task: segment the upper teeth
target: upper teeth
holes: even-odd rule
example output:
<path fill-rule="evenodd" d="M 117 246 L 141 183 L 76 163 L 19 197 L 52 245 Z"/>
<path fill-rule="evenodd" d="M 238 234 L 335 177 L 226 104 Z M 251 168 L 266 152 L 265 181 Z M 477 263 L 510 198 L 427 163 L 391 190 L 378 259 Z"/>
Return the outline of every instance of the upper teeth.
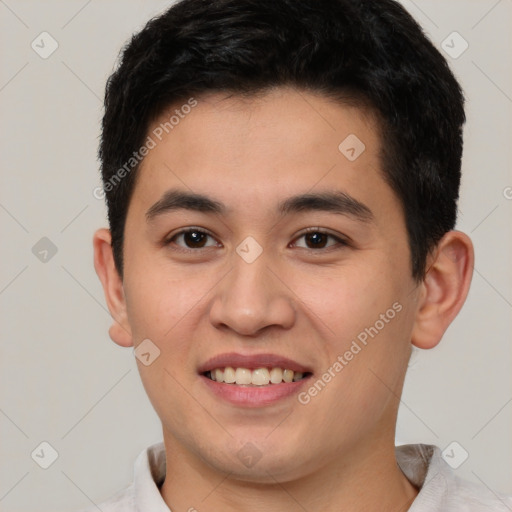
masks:
<path fill-rule="evenodd" d="M 224 369 L 218 368 L 210 371 L 210 377 L 213 381 L 242 385 L 255 385 L 259 386 L 268 385 L 269 383 L 276 384 L 283 382 L 288 382 L 297 381 L 303 378 L 303 372 L 295 372 L 289 369 L 274 368 L 270 369 L 264 368 L 260 368 L 253 370 L 245 368 L 241 368 L 225 367 Z"/>

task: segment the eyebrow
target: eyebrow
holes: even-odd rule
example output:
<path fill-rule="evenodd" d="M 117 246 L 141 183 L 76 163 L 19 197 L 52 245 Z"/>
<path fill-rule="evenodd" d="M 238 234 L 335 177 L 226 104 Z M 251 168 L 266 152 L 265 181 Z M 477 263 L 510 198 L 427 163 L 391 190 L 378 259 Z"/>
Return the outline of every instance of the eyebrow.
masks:
<path fill-rule="evenodd" d="M 306 193 L 290 197 L 278 204 L 277 211 L 281 215 L 312 211 L 324 211 L 351 217 L 359 221 L 367 223 L 374 221 L 374 215 L 368 206 L 342 191 L 326 191 L 317 193 Z M 146 215 L 147 222 L 153 221 L 156 217 L 169 212 L 182 209 L 218 215 L 224 215 L 229 212 L 224 204 L 205 195 L 176 189 L 171 189 L 164 193 L 162 197 L 147 210 Z"/>

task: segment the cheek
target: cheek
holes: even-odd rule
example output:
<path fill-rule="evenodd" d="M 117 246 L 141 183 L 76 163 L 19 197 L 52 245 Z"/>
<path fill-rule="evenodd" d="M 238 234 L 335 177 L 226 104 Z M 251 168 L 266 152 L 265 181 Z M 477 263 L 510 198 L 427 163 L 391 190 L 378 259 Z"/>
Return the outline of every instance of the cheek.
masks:
<path fill-rule="evenodd" d="M 382 398 L 381 393 L 388 394 L 386 388 L 370 370 L 394 387 L 402 374 L 410 353 L 410 336 L 414 315 L 409 292 L 411 285 L 408 275 L 394 272 L 392 267 L 380 264 L 340 270 L 336 273 L 331 270 L 323 275 L 310 276 L 295 282 L 297 294 L 305 304 L 303 311 L 315 325 L 315 329 L 322 333 L 322 341 L 316 348 L 324 353 L 323 361 L 327 369 L 338 361 L 341 355 L 343 369 L 336 373 L 337 377 L 332 389 L 338 389 L 349 401 L 358 396 L 352 407 L 362 407 Z M 375 386 L 374 393 L 367 392 Z"/>
<path fill-rule="evenodd" d="M 354 264 L 349 267 L 345 266 L 338 269 L 324 269 L 320 272 L 289 276 L 294 282 L 293 289 L 301 302 L 305 305 L 303 310 L 310 318 L 315 319 L 325 333 L 327 339 L 334 339 L 333 343 L 343 343 L 356 336 L 366 328 L 375 324 L 379 319 L 380 314 L 385 313 L 399 297 L 399 285 L 389 276 L 386 281 L 382 280 L 382 275 L 390 276 L 390 272 L 379 265 L 372 266 L 361 263 L 360 267 Z"/>
<path fill-rule="evenodd" d="M 168 345 L 174 334 L 181 329 L 184 320 L 194 315 L 194 311 L 201 307 L 201 299 L 206 296 L 215 283 L 216 274 L 212 276 L 182 268 L 177 268 L 166 262 L 162 263 L 140 255 L 132 257 L 131 268 L 127 265 L 125 289 L 128 317 L 134 337 L 160 340 Z"/>

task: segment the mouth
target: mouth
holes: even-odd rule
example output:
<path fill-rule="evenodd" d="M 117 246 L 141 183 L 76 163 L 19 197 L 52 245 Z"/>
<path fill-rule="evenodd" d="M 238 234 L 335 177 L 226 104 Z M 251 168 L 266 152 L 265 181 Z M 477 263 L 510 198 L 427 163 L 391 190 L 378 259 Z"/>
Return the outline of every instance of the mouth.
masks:
<path fill-rule="evenodd" d="M 252 370 L 248 368 L 238 367 L 236 368 L 228 366 L 221 368 L 216 368 L 202 373 L 203 376 L 213 381 L 227 384 L 250 387 L 272 386 L 284 383 L 297 382 L 302 380 L 310 376 L 312 372 L 305 372 L 295 371 L 288 368 L 270 367 L 263 367 Z"/>
<path fill-rule="evenodd" d="M 261 407 L 269 405 L 297 393 L 307 380 L 311 378 L 313 374 L 310 368 L 290 359 L 271 354 L 248 355 L 234 354 L 222 354 L 209 360 L 198 368 L 199 375 L 206 386 L 216 397 L 233 405 L 245 407 Z"/>

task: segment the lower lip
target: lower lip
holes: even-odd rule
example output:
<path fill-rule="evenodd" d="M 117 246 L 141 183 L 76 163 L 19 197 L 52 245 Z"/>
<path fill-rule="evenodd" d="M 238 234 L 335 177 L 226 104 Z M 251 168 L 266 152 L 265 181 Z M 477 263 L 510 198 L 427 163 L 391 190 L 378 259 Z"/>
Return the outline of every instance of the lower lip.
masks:
<path fill-rule="evenodd" d="M 310 377 L 309 375 L 299 381 L 287 383 L 275 384 L 271 384 L 264 386 L 244 386 L 233 384 L 222 383 L 212 380 L 204 375 L 200 375 L 202 380 L 214 394 L 227 401 L 237 406 L 252 407 L 261 407 L 273 404 L 292 395 L 297 393 L 299 390 Z"/>

